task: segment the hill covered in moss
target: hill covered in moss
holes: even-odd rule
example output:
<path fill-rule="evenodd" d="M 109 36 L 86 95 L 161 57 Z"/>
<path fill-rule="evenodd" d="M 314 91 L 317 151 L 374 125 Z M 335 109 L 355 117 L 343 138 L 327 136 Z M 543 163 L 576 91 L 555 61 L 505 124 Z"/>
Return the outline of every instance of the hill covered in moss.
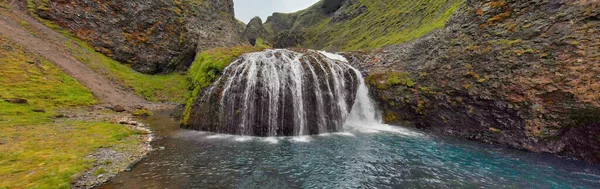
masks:
<path fill-rule="evenodd" d="M 266 20 L 265 27 L 272 35 L 267 41 L 274 43 L 274 47 L 281 48 L 296 46 L 315 49 L 322 49 L 334 51 L 345 51 L 375 49 L 389 45 L 403 43 L 420 37 L 436 29 L 444 27 L 445 23 L 465 0 L 445 0 L 433 1 L 421 0 L 413 1 L 379 0 L 374 1 L 366 0 L 322 0 L 307 9 L 288 14 L 280 13 L 275 13 Z"/>

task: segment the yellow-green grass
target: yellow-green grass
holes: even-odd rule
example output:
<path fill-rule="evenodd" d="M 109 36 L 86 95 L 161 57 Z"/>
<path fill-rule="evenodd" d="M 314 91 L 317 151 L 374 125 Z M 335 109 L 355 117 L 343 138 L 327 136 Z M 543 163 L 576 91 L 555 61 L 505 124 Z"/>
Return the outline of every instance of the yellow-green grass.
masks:
<path fill-rule="evenodd" d="M 0 121 L 0 125 L 15 123 L 38 123 L 47 121 L 56 108 L 62 108 L 78 106 L 86 106 L 93 105 L 97 102 L 90 91 L 74 79 L 65 74 L 57 67 L 44 59 L 23 50 L 23 48 L 13 43 L 4 37 L 0 36 L 0 72 L 0 100 Z M 12 99 L 14 98 L 23 98 L 28 100 L 28 104 L 23 105 L 7 103 L 3 99 Z M 36 110 L 46 110 L 46 113 L 33 112 Z"/>
<path fill-rule="evenodd" d="M 70 188 L 70 176 L 89 168 L 93 163 L 84 157 L 102 147 L 111 147 L 117 149 L 131 148 L 140 142 L 134 136 L 135 132 L 123 126 L 104 122 L 88 122 L 56 120 L 52 118 L 57 110 L 81 106 L 94 105 L 96 101 L 90 91 L 75 80 L 65 74 L 57 67 L 40 57 L 26 51 L 20 46 L 12 42 L 4 36 L 0 36 L 0 91 L 0 188 Z M 27 98 L 28 104 L 13 104 L 4 101 L 12 98 Z"/>
<path fill-rule="evenodd" d="M 268 43 L 262 38 L 260 38 L 256 39 L 256 41 L 255 46 L 260 48 L 265 49 L 272 48 L 272 45 Z"/>
<path fill-rule="evenodd" d="M 241 55 L 245 53 L 261 51 L 266 47 L 260 46 L 236 46 L 238 47 L 224 48 L 219 48 L 206 51 L 199 53 L 188 72 L 188 88 L 191 90 L 187 98 L 186 108 L 183 115 L 181 123 L 184 124 L 188 124 L 188 122 L 193 102 L 197 99 L 202 90 L 211 85 L 216 79 L 220 77 L 225 68 L 233 61 Z"/>
<path fill-rule="evenodd" d="M 46 7 L 43 5 L 36 5 L 33 0 L 28 0 L 28 4 L 31 14 L 48 27 L 67 37 L 69 40 L 64 41 L 65 47 L 70 51 L 73 56 L 97 72 L 106 76 L 122 86 L 132 89 L 135 93 L 151 101 L 171 102 L 184 103 L 187 92 L 186 76 L 182 74 L 176 73 L 165 75 L 147 75 L 135 71 L 129 66 L 116 61 L 96 51 L 91 46 L 54 23 L 48 20 L 37 17 L 35 11 L 41 7 Z"/>
<path fill-rule="evenodd" d="M 351 19 L 336 22 L 332 22 L 333 17 L 329 15 L 325 15 L 320 11 L 323 0 L 309 8 L 295 13 L 284 15 L 282 19 L 289 19 L 297 15 L 298 19 L 296 20 L 292 30 L 301 31 L 302 35 L 302 42 L 299 46 L 308 48 L 345 51 L 364 50 L 380 48 L 388 45 L 399 44 L 421 37 L 436 29 L 443 28 L 452 15 L 464 2 L 464 0 L 413 0 L 409 1 L 389 0 L 360 0 L 343 11 L 348 14 L 355 14 L 357 10 L 365 9 L 363 13 Z M 270 31 L 272 23 L 266 23 L 265 26 Z"/>
<path fill-rule="evenodd" d="M 84 157 L 100 148 L 109 148 L 124 149 L 140 142 L 133 136 L 137 133 L 121 125 L 99 122 L 61 122 L 59 123 L 46 123 L 31 125 L 0 125 L 0 139 L 7 144 L 0 145 L 0 182 L 0 188 L 70 188 L 71 176 L 84 171 L 92 166 L 93 161 Z"/>

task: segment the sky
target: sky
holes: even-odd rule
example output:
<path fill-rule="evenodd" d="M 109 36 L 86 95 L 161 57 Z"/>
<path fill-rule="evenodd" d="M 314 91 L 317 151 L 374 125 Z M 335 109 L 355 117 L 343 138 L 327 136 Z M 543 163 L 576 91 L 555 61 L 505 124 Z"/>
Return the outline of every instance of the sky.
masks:
<path fill-rule="evenodd" d="M 258 16 L 265 22 L 268 16 L 272 15 L 273 12 L 289 13 L 304 9 L 318 2 L 318 0 L 234 0 L 235 14 L 237 18 L 247 24 L 253 17 Z"/>

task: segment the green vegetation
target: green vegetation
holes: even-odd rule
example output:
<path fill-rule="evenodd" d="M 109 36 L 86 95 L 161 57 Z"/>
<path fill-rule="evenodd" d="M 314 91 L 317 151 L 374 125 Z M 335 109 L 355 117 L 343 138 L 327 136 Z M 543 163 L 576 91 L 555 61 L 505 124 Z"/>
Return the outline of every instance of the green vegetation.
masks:
<path fill-rule="evenodd" d="M 134 136 L 135 132 L 117 124 L 98 122 L 61 122 L 59 123 L 42 123 L 34 125 L 24 125 L 18 124 L 0 125 L 0 139 L 7 144 L 0 145 L 0 188 L 70 188 L 70 177 L 91 167 L 94 162 L 84 157 L 100 148 L 112 148 L 121 149 L 135 145 L 139 142 Z"/>
<path fill-rule="evenodd" d="M 388 80 L 387 78 L 386 84 L 389 86 L 402 85 L 409 87 L 414 87 L 415 83 L 416 82 L 412 81 L 409 75 L 409 73 L 405 72 L 400 73 L 390 72 L 387 75 Z"/>
<path fill-rule="evenodd" d="M 272 48 L 272 45 L 268 43 L 262 38 L 258 38 L 256 41 L 255 47 L 261 48 L 264 49 Z"/>
<path fill-rule="evenodd" d="M 187 99 L 186 108 L 183 115 L 182 122 L 184 124 L 188 123 L 192 104 L 198 97 L 202 90 L 211 85 L 215 80 L 219 78 L 226 67 L 239 56 L 245 53 L 261 51 L 261 50 L 265 49 L 261 47 L 245 46 L 237 46 L 239 47 L 225 48 L 220 48 L 206 51 L 198 54 L 188 73 L 188 80 L 189 88 L 191 91 Z"/>
<path fill-rule="evenodd" d="M 139 109 L 141 110 L 137 110 L 134 112 L 133 113 L 134 116 L 143 116 L 141 117 L 151 116 L 152 114 L 152 112 L 146 109 Z"/>
<path fill-rule="evenodd" d="M 84 157 L 100 148 L 125 149 L 138 144 L 139 140 L 135 137 L 136 132 L 120 125 L 103 122 L 89 122 L 58 120 L 53 119 L 59 109 L 64 109 L 79 106 L 88 106 L 96 103 L 91 92 L 75 80 L 65 74 L 57 67 L 40 57 L 26 51 L 20 46 L 0 35 L 0 102 L 0 179 L 0 188 L 70 188 L 70 177 L 89 168 L 94 163 Z M 25 99 L 27 103 L 16 104 L 5 101 L 16 98 Z"/>
<path fill-rule="evenodd" d="M 59 26 L 49 21 L 38 17 L 38 19 L 48 27 L 66 36 L 69 40 L 64 41 L 64 45 L 70 50 L 73 56 L 93 69 L 97 72 L 103 74 L 117 83 L 127 88 L 131 88 L 137 94 L 151 101 L 165 101 L 181 103 L 185 102 L 185 95 L 187 91 L 186 86 L 185 76 L 181 74 L 175 73 L 167 75 L 146 75 L 135 71 L 128 66 L 120 63 L 98 52 L 85 42 L 75 37 L 70 33 L 64 30 Z M 37 6 L 33 0 L 28 0 L 29 10 L 35 12 Z"/>
<path fill-rule="evenodd" d="M 348 15 L 356 16 L 348 20 L 334 22 L 331 16 L 324 15 L 323 11 L 319 11 L 322 7 L 322 1 L 311 7 L 293 14 L 298 15 L 298 19 L 294 23 L 293 30 L 298 31 L 302 31 L 304 41 L 300 46 L 318 49 L 342 50 L 347 51 L 379 48 L 388 45 L 403 43 L 423 36 L 432 31 L 444 27 L 445 23 L 456 10 L 463 4 L 464 0 L 450 0 L 428 1 L 421 0 L 413 1 L 381 0 L 374 1 L 368 0 L 360 0 L 359 2 L 339 10 Z M 294 15 L 283 15 L 282 19 L 289 19 L 294 18 Z M 268 23 L 264 26 L 272 30 L 273 23 Z M 366 11 L 359 15 L 361 9 Z"/>
<path fill-rule="evenodd" d="M 2 68 L 0 72 L 0 107 L 0 125 L 15 123 L 30 123 L 32 124 L 45 122 L 49 120 L 49 116 L 53 115 L 54 109 L 78 106 L 85 106 L 94 105 L 96 102 L 90 91 L 75 80 L 65 74 L 58 68 L 46 60 L 24 50 L 4 37 L 0 37 L 0 64 Z M 28 100 L 28 104 L 13 104 L 1 99 L 13 99 L 20 98 Z M 35 111 L 33 110 L 44 110 L 45 112 Z"/>

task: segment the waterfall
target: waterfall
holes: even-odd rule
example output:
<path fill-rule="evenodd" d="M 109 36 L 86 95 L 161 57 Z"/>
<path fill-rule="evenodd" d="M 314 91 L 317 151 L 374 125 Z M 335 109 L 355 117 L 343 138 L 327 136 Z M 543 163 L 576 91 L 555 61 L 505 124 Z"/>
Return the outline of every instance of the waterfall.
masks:
<path fill-rule="evenodd" d="M 350 65 L 344 57 L 330 53 L 305 50 L 270 49 L 260 52 L 246 54 L 230 64 L 224 71 L 222 77 L 210 86 L 194 104 L 190 128 L 200 130 L 241 135 L 268 136 L 297 136 L 344 131 L 344 125 L 380 123 L 376 110 L 369 96 L 369 92 L 361 73 Z"/>
<path fill-rule="evenodd" d="M 359 83 L 356 95 L 356 99 L 349 116 L 346 120 L 344 124 L 346 126 L 356 126 L 375 125 L 379 125 L 383 124 L 382 119 L 373 102 L 369 94 L 369 90 L 361 73 L 358 69 L 352 67 L 351 69 L 356 73 L 359 79 Z M 339 60 L 348 63 L 348 60 L 343 56 L 323 51 L 318 51 L 327 57 L 331 59 Z"/>

